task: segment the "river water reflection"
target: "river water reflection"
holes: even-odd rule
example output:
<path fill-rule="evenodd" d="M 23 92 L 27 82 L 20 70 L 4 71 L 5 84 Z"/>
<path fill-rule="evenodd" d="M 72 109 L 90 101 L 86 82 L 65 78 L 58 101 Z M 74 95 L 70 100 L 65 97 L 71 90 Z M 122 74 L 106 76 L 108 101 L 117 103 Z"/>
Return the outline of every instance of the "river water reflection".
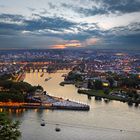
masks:
<path fill-rule="evenodd" d="M 125 103 L 113 101 L 106 103 L 103 101 L 95 101 L 93 96 L 90 100 L 86 95 L 77 94 L 77 88 L 72 85 L 60 86 L 59 83 L 63 80 L 62 73 L 56 72 L 58 73 L 49 74 L 45 73 L 43 77 L 40 77 L 40 73 L 27 73 L 25 80 L 26 81 L 33 85 L 41 85 L 49 94 L 80 102 L 85 103 L 90 105 L 90 111 L 86 112 L 77 111 L 55 110 L 21 110 L 13 112 L 14 111 L 10 110 L 10 116 L 15 119 L 17 119 L 21 121 L 22 140 L 94 140 L 135 140 L 140 140 L 140 107 L 133 107 L 135 106 L 130 107 Z M 60 124 L 61 132 L 56 132 L 55 130 L 56 124 Z M 46 123 L 45 127 L 40 126 L 40 123 L 43 118 Z M 48 82 L 44 79 L 48 77 L 53 77 Z"/>

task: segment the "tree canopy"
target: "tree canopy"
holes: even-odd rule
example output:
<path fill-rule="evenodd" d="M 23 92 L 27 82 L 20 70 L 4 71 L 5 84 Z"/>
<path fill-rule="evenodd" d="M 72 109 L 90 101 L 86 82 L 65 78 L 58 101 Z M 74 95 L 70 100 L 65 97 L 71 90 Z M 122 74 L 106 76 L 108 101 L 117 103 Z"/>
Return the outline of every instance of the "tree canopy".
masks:
<path fill-rule="evenodd" d="M 13 122 L 13 121 L 9 119 L 5 113 L 0 113 L 0 140 L 18 140 L 21 135 L 21 132 L 19 130 L 19 122 L 17 121 Z"/>

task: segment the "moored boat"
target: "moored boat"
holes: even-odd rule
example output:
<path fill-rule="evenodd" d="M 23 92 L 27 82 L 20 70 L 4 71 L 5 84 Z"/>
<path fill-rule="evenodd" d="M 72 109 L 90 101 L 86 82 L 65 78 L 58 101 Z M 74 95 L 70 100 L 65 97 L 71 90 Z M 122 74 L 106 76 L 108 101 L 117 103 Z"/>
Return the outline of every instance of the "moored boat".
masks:
<path fill-rule="evenodd" d="M 44 73 L 43 73 L 39 76 L 42 77 L 44 76 Z"/>
<path fill-rule="evenodd" d="M 51 79 L 51 77 L 49 77 L 44 80 L 47 81 Z"/>
<path fill-rule="evenodd" d="M 41 126 L 45 126 L 45 121 L 43 119 L 42 122 L 40 124 Z"/>
<path fill-rule="evenodd" d="M 61 130 L 58 126 L 58 124 L 56 124 L 55 132 L 56 130 L 56 132 L 60 132 Z"/>

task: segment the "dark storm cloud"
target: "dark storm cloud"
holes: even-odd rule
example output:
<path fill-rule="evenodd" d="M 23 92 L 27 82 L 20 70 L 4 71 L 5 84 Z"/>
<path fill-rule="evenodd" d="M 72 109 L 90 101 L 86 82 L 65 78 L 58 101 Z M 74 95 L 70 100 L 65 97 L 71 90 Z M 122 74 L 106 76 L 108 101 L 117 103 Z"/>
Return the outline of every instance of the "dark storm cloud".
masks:
<path fill-rule="evenodd" d="M 0 19 L 7 21 L 7 20 L 17 22 L 24 22 L 21 24 L 1 22 L 0 25 L 0 31 L 1 41 L 2 45 L 7 43 L 3 41 L 9 40 L 10 41 L 12 36 L 21 42 L 23 42 L 28 39 L 28 43 L 32 41 L 29 41 L 28 37 L 32 39 L 33 34 L 34 35 L 39 37 L 37 38 L 41 38 L 45 36 L 56 37 L 62 38 L 68 40 L 72 40 L 76 39 L 82 41 L 82 40 L 90 38 L 91 36 L 95 36 L 104 40 L 104 44 L 106 44 L 109 46 L 115 43 L 120 45 L 121 44 L 127 44 L 129 45 L 135 42 L 137 46 L 140 42 L 139 40 L 140 36 L 140 23 L 133 23 L 126 26 L 119 27 L 115 27 L 109 30 L 101 30 L 97 24 L 95 23 L 90 24 L 86 23 L 84 23 L 78 24 L 79 26 L 76 24 L 68 21 L 61 18 L 55 18 L 43 17 L 39 16 L 39 19 L 26 20 L 23 16 L 17 15 L 8 15 L 2 14 L 1 16 L 0 14 Z M 79 33 L 69 33 L 67 34 L 63 33 L 64 28 L 65 29 L 70 29 L 71 27 L 73 28 L 77 28 L 78 31 L 79 29 Z M 43 29 L 48 29 L 54 31 L 58 31 L 62 32 L 62 34 L 58 34 L 54 32 L 47 31 L 37 34 L 39 30 L 45 30 Z M 27 38 L 23 33 L 21 32 L 25 30 L 26 31 L 31 31 L 31 35 L 30 33 Z M 20 40 L 19 38 L 20 35 Z"/>
<path fill-rule="evenodd" d="M 86 16 L 100 15 L 105 14 L 114 13 L 118 12 L 116 13 L 129 13 L 136 12 L 140 11 L 140 1 L 138 0 L 89 0 L 87 1 L 91 3 L 91 4 L 93 3 L 97 3 L 97 5 L 100 4 L 100 6 L 92 6 L 92 8 L 84 8 L 78 5 L 75 5 L 63 3 L 61 4 L 62 6 L 63 7 L 71 9 L 76 12 L 80 14 L 82 14 Z"/>
<path fill-rule="evenodd" d="M 5 14 L 1 14 L 0 17 L 0 29 L 4 29 L 11 30 L 9 29 L 16 30 L 23 30 L 24 28 L 24 26 L 19 24 L 16 24 L 16 22 L 20 23 L 18 22 L 23 22 L 24 18 L 23 16 L 19 15 L 15 15 Z"/>
<path fill-rule="evenodd" d="M 140 38 L 139 40 L 140 36 L 140 32 L 139 34 L 124 35 L 116 36 L 110 35 L 110 38 L 109 36 L 105 38 L 104 37 L 104 42 L 102 46 L 107 46 L 105 47 L 110 48 L 114 49 L 112 48 L 118 49 L 116 48 L 126 49 L 130 49 L 128 48 L 133 49 L 139 49 L 140 47 Z"/>
<path fill-rule="evenodd" d="M 135 45 L 136 47 L 136 45 L 140 47 L 139 45 L 140 43 L 140 33 L 136 34 L 130 35 L 120 36 L 122 37 L 116 37 L 116 40 L 118 40 L 118 42 L 122 42 L 122 45 L 124 43 L 131 46 L 133 45 L 134 46 Z"/>
<path fill-rule="evenodd" d="M 103 46 L 106 46 L 110 48 L 114 47 L 115 48 L 132 48 L 130 49 L 134 48 L 138 48 L 136 49 L 140 48 L 140 23 L 135 23 L 131 24 L 127 25 L 129 26 L 115 27 L 110 30 L 105 31 L 103 32 L 102 30 L 102 36 L 104 41 Z"/>
<path fill-rule="evenodd" d="M 76 12 L 83 15 L 88 16 L 100 14 L 104 14 L 108 12 L 104 7 L 103 7 L 99 9 L 95 7 L 90 8 L 86 8 L 80 7 L 79 6 L 70 4 L 62 3 L 62 7 L 66 8 L 71 9 Z"/>
<path fill-rule="evenodd" d="M 75 23 L 68 21 L 62 18 L 54 17 L 53 18 L 40 16 L 39 15 L 35 15 L 37 16 L 37 19 L 26 19 L 22 16 L 18 15 L 2 14 L 0 16 L 0 20 L 3 20 L 3 22 L 0 22 L 0 28 L 3 29 L 3 28 L 19 30 L 25 30 L 32 31 L 41 30 L 45 29 L 56 30 L 66 29 L 71 27 L 75 25 Z M 16 24 L 19 22 L 21 22 L 21 24 Z M 14 22 L 16 23 L 13 23 Z"/>
<path fill-rule="evenodd" d="M 107 31 L 107 33 L 112 35 L 113 33 L 115 36 L 124 35 L 130 35 L 135 34 L 133 35 L 138 34 L 140 34 L 140 23 L 138 22 L 134 22 L 136 23 L 132 23 L 126 26 L 116 27 L 113 28 Z"/>
<path fill-rule="evenodd" d="M 8 29 L 19 30 L 24 30 L 25 28 L 25 27 L 20 25 L 9 23 L 0 23 L 0 29 L 5 29 L 10 30 Z"/>
<path fill-rule="evenodd" d="M 0 20 L 6 20 L 19 21 L 20 19 L 20 21 L 24 19 L 25 18 L 21 15 L 17 15 L 7 14 L 1 14 L 0 16 Z"/>
<path fill-rule="evenodd" d="M 140 1 L 138 0 L 107 0 L 105 1 L 107 5 L 108 3 L 108 11 L 109 11 L 113 12 L 118 11 L 122 13 L 127 13 L 136 12 L 140 11 Z"/>
<path fill-rule="evenodd" d="M 48 45 L 54 42 L 57 40 L 59 41 L 62 36 L 60 34 L 60 36 L 52 32 L 56 31 L 59 31 L 63 33 L 64 28 L 65 29 L 68 29 L 76 25 L 75 23 L 68 21 L 62 18 L 55 17 L 49 18 L 51 17 L 44 17 L 37 15 L 33 15 L 37 17 L 32 19 L 27 19 L 24 17 L 19 15 L 1 14 L 0 17 L 0 48 L 6 48 L 4 47 L 11 48 L 26 48 L 24 47 L 36 48 L 39 46 L 43 48 L 45 48 L 50 47 L 46 45 Z M 52 37 L 52 42 L 50 38 L 48 43 L 48 37 Z M 56 38 L 54 41 L 53 38 Z"/>
<path fill-rule="evenodd" d="M 30 31 L 45 29 L 50 29 L 54 30 L 59 29 L 65 29 L 73 26 L 75 24 L 73 23 L 68 21 L 62 18 L 54 17 L 53 18 L 47 17 L 41 17 L 40 15 L 40 18 L 35 20 L 25 20 L 24 22 L 27 24 L 26 29 Z"/>
<path fill-rule="evenodd" d="M 83 8 L 82 7 L 76 8 L 75 6 L 74 10 L 77 12 L 82 14 L 86 16 L 98 15 L 98 14 L 102 15 L 100 14 L 104 14 L 108 13 L 108 10 L 106 9 L 101 8 L 99 9 L 95 7 L 91 8 L 93 9 Z"/>

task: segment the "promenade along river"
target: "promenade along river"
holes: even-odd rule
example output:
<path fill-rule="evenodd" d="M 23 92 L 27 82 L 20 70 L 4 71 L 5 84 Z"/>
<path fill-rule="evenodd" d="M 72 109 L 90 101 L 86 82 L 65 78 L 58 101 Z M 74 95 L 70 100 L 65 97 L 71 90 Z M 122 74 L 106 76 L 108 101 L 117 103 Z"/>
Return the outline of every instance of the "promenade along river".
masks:
<path fill-rule="evenodd" d="M 18 110 L 14 113 L 11 112 L 10 114 L 12 118 L 20 120 L 21 122 L 22 140 L 140 140 L 140 107 L 133 107 L 135 106 L 130 107 L 125 103 L 114 101 L 107 103 L 103 101 L 95 101 L 93 96 L 90 100 L 86 95 L 77 94 L 77 88 L 72 85 L 60 86 L 59 83 L 63 80 L 62 73 L 57 72 L 57 73 L 50 74 L 44 73 L 44 77 L 40 77 L 40 73 L 27 73 L 25 80 L 26 81 L 33 85 L 39 85 L 43 86 L 46 91 L 51 95 L 52 95 L 88 104 L 90 105 L 90 111 L 86 112 L 82 111 L 78 111 L 56 110 Z M 59 124 L 61 131 L 56 133 L 55 129 L 56 125 L 54 124 Z M 40 123 L 43 118 L 47 124 L 44 127 L 40 126 Z M 53 77 L 48 82 L 44 79 L 48 77 Z"/>

